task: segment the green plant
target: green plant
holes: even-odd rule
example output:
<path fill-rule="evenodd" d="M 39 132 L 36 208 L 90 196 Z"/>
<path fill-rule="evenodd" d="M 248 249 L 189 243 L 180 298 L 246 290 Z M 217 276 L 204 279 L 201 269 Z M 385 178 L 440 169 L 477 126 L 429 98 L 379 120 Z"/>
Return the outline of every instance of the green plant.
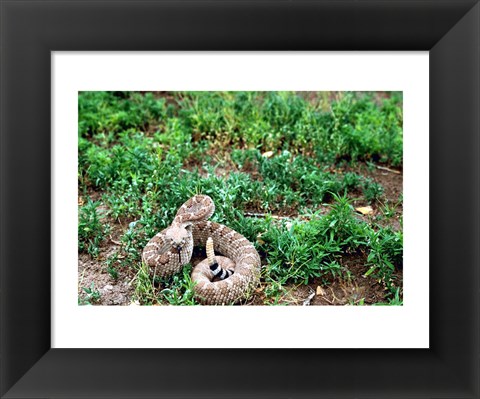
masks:
<path fill-rule="evenodd" d="M 100 219 L 98 208 L 101 202 L 94 201 L 88 196 L 86 204 L 79 208 L 78 236 L 78 251 L 86 251 L 94 257 L 97 257 L 99 253 L 99 246 L 102 241 L 109 230 L 109 226 L 103 223 Z"/>
<path fill-rule="evenodd" d="M 344 174 L 343 179 L 343 187 L 348 190 L 354 189 L 360 186 L 362 179 L 362 177 L 356 173 L 350 172 L 348 172 Z"/>
<path fill-rule="evenodd" d="M 398 204 L 393 204 L 393 205 L 388 201 L 386 201 L 381 207 L 382 214 L 388 219 L 389 219 L 393 218 L 396 214 Z"/>
<path fill-rule="evenodd" d="M 161 281 L 160 284 L 165 283 L 166 288 L 160 289 L 159 296 L 160 300 L 165 301 L 171 305 L 195 305 L 197 304 L 194 298 L 194 284 L 191 280 L 190 275 L 192 269 L 191 265 L 188 265 L 183 268 L 181 273 L 173 276 L 172 278 L 165 281 Z"/>
<path fill-rule="evenodd" d="M 385 282 L 387 288 L 391 291 L 395 289 L 394 282 L 392 275 L 395 270 L 403 267 L 403 233 L 395 231 L 389 228 L 385 228 L 375 231 L 373 230 L 369 231 L 368 243 L 369 251 L 367 262 L 370 267 L 364 276 L 373 275 Z"/>
<path fill-rule="evenodd" d="M 106 269 L 108 273 L 114 280 L 118 279 L 119 276 L 117 268 L 115 266 L 119 261 L 118 259 L 119 255 L 118 253 L 114 253 L 110 256 L 109 256 L 105 263 L 106 265 Z"/>
<path fill-rule="evenodd" d="M 384 191 L 383 187 L 378 183 L 370 179 L 366 179 L 363 184 L 363 193 L 368 202 L 373 202 L 379 200 L 382 195 L 383 195 Z"/>
<path fill-rule="evenodd" d="M 85 292 L 85 296 L 83 299 L 79 299 L 79 304 L 84 305 L 89 305 L 94 304 L 99 302 L 101 298 L 101 295 L 99 291 L 95 288 L 95 285 L 93 281 L 90 286 L 91 287 L 84 287 L 81 289 Z"/>
<path fill-rule="evenodd" d="M 390 297 L 387 302 L 379 302 L 372 305 L 379 306 L 403 306 L 403 300 L 400 287 L 398 287 L 394 290 L 393 295 L 390 296 Z"/>

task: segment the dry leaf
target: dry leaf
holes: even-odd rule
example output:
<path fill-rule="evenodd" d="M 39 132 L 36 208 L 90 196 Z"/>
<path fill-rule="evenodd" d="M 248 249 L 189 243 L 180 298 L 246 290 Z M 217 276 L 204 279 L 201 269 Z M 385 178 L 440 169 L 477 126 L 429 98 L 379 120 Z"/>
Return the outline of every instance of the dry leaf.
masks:
<path fill-rule="evenodd" d="M 264 152 L 262 155 L 263 157 L 268 158 L 272 157 L 274 154 L 274 152 L 272 151 L 266 151 L 268 152 Z"/>
<path fill-rule="evenodd" d="M 373 213 L 373 208 L 370 206 L 367 206 L 363 207 L 358 207 L 354 209 L 364 215 L 368 215 L 372 213 Z"/>
<path fill-rule="evenodd" d="M 325 292 L 321 286 L 317 286 L 316 291 L 316 295 L 319 295 L 324 296 L 325 294 Z"/>

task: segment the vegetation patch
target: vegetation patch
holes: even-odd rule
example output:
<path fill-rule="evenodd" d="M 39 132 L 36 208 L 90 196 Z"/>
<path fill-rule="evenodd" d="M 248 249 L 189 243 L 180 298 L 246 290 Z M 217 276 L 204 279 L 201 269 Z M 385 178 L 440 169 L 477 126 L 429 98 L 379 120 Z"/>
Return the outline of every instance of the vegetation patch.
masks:
<path fill-rule="evenodd" d="M 242 234 L 254 244 L 262 258 L 262 282 L 245 305 L 324 305 L 403 304 L 402 162 L 403 156 L 402 93 L 335 92 L 80 92 L 78 99 L 79 116 L 78 131 L 78 197 L 79 304 L 197 305 L 189 272 L 206 255 L 198 251 L 182 272 L 168 280 L 152 279 L 141 261 L 142 249 L 151 237 L 171 223 L 179 206 L 196 193 L 209 195 L 217 206 L 212 220 L 226 225 Z"/>

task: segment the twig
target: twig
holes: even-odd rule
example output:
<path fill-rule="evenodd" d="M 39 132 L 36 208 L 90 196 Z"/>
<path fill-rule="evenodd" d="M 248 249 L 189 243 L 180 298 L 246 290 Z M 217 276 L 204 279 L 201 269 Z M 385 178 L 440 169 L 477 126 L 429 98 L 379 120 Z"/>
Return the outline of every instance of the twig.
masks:
<path fill-rule="evenodd" d="M 265 218 L 265 217 L 269 216 L 276 219 L 291 219 L 291 218 L 286 216 L 270 215 L 264 213 L 246 212 L 243 214 L 248 217 L 261 217 Z"/>
<path fill-rule="evenodd" d="M 326 297 L 327 296 L 323 296 L 320 298 L 326 301 L 330 304 L 332 305 L 335 304 Z"/>
<path fill-rule="evenodd" d="M 383 166 L 378 165 L 374 165 L 376 166 L 376 168 L 387 171 L 393 173 L 397 174 L 401 174 L 401 172 L 396 170 L 391 169 Z"/>
<path fill-rule="evenodd" d="M 121 242 L 113 240 L 112 236 L 110 235 L 109 237 L 111 242 L 115 244 L 120 246 L 122 245 Z"/>
<path fill-rule="evenodd" d="M 274 215 L 262 213 L 248 212 L 244 212 L 244 216 L 249 217 L 265 218 L 268 216 L 279 221 L 282 220 L 294 221 L 295 220 L 309 221 L 312 219 L 308 216 L 304 215 L 299 215 L 295 217 L 285 216 Z M 287 221 L 287 225 L 288 227 L 288 223 L 292 223 Z"/>
<path fill-rule="evenodd" d="M 340 302 L 340 300 L 336 297 L 334 292 L 332 288 L 330 286 L 329 288 L 331 291 L 333 296 L 333 300 L 332 305 L 335 301 L 336 300 Z"/>

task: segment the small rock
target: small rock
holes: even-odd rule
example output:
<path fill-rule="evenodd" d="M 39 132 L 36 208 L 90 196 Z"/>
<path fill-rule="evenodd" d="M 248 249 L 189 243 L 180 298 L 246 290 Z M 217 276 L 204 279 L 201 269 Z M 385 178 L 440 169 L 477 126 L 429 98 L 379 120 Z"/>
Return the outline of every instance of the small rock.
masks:
<path fill-rule="evenodd" d="M 108 284 L 105 286 L 104 286 L 103 290 L 108 291 L 114 290 L 113 289 L 114 287 L 112 285 Z"/>

